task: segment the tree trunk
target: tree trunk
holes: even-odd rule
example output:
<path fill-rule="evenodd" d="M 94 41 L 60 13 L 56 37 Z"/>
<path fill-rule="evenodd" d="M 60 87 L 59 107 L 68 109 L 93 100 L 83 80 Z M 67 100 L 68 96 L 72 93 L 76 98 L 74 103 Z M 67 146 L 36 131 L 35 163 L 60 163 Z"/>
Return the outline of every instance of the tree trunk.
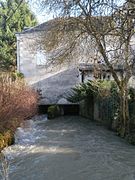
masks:
<path fill-rule="evenodd" d="M 119 125 L 118 132 L 121 137 L 124 137 L 128 135 L 129 133 L 129 122 L 130 124 L 129 120 L 130 122 L 129 113 L 128 98 L 128 89 L 126 88 L 122 88 L 122 90 L 120 92 L 120 111 L 119 118 L 120 116 L 119 121 L 120 122 Z"/>

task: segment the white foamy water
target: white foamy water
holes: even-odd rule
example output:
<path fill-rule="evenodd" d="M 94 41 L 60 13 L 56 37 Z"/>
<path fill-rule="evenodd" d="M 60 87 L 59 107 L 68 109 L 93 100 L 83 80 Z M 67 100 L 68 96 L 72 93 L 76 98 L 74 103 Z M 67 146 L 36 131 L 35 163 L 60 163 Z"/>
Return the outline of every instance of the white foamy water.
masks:
<path fill-rule="evenodd" d="M 135 180 L 135 147 L 128 144 L 123 140 L 115 135 L 114 133 L 107 130 L 83 118 L 79 117 L 62 117 L 52 120 L 47 120 L 46 116 L 37 116 L 30 120 L 25 122 L 22 126 L 17 129 L 15 139 L 15 144 L 7 148 L 5 148 L 3 152 L 8 160 L 9 166 L 8 175 L 9 173 L 9 180 L 78 180 Z"/>

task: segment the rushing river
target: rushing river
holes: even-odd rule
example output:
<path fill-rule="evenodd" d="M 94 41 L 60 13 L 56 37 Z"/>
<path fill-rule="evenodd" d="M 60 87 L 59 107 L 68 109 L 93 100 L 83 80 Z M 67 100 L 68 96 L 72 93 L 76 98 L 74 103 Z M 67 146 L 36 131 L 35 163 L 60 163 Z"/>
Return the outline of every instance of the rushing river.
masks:
<path fill-rule="evenodd" d="M 9 180 L 135 180 L 135 146 L 129 145 L 125 141 L 118 137 L 113 133 L 100 126 L 98 126 L 94 123 L 90 122 L 84 118 L 78 117 L 64 117 L 58 118 L 54 120 L 47 120 L 45 116 L 38 116 L 28 121 L 21 127 L 17 129 L 16 136 L 16 140 L 15 145 L 11 146 L 7 148 L 3 151 L 7 159 L 9 164 L 9 168 L 8 172 Z"/>

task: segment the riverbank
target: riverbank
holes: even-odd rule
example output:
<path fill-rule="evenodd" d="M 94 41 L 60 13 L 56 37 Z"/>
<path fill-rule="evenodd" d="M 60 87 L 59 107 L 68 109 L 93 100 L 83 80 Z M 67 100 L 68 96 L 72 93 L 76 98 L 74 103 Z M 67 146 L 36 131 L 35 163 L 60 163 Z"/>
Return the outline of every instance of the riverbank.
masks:
<path fill-rule="evenodd" d="M 0 72 L 0 150 L 9 145 L 13 144 L 14 140 L 14 134 L 17 128 L 24 120 L 29 118 L 36 114 L 37 112 L 37 104 L 39 97 L 37 92 L 29 87 L 27 85 L 24 80 L 17 77 L 14 79 L 11 74 L 5 73 Z"/>
<path fill-rule="evenodd" d="M 6 147 L 7 147 L 13 144 L 14 142 L 14 134 L 9 130 L 4 131 L 6 132 L 0 133 L 0 152 Z"/>
<path fill-rule="evenodd" d="M 19 127 L 22 122 L 22 120 L 20 119 L 13 119 L 13 120 L 6 122 L 0 122 L 0 152 L 6 147 L 10 146 L 10 145 L 14 144 L 15 139 L 14 136 L 15 133 L 17 128 Z"/>

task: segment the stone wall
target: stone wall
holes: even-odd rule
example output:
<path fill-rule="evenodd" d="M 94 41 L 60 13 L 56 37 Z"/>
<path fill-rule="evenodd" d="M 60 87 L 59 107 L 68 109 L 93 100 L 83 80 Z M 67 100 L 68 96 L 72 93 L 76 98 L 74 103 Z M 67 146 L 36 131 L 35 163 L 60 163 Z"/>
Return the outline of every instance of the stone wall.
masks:
<path fill-rule="evenodd" d="M 79 83 L 79 72 L 77 68 L 77 63 L 76 65 L 75 60 L 71 62 L 55 63 L 56 62 L 42 64 L 45 59 L 46 62 L 46 60 L 49 55 L 50 54 L 44 53 L 45 57 L 41 56 L 41 58 L 44 58 L 40 65 L 37 61 L 37 54 L 40 50 L 37 43 L 36 42 L 42 37 L 38 33 L 34 34 L 35 33 L 32 33 L 28 34 L 17 34 L 17 55 L 18 53 L 17 61 L 18 71 L 24 74 L 25 79 L 27 83 L 37 90 L 41 90 L 42 98 L 40 102 L 42 104 L 53 104 L 62 102 L 66 103 L 70 103 L 66 101 L 65 97 L 68 92 L 74 86 Z"/>
<path fill-rule="evenodd" d="M 95 113 L 94 113 L 96 110 L 94 106 L 95 103 L 93 95 L 91 95 L 91 99 L 90 97 L 89 102 L 83 101 L 80 102 L 80 115 L 84 117 L 89 118 L 91 120 L 95 120 Z"/>
<path fill-rule="evenodd" d="M 107 126 L 108 128 L 112 128 L 112 122 L 113 110 L 109 101 L 107 100 L 109 99 L 104 100 L 98 99 L 96 97 L 94 97 L 92 98 L 91 99 L 89 104 L 85 103 L 87 102 L 82 101 L 80 104 L 80 115 L 94 121 L 101 123 L 103 125 Z"/>

